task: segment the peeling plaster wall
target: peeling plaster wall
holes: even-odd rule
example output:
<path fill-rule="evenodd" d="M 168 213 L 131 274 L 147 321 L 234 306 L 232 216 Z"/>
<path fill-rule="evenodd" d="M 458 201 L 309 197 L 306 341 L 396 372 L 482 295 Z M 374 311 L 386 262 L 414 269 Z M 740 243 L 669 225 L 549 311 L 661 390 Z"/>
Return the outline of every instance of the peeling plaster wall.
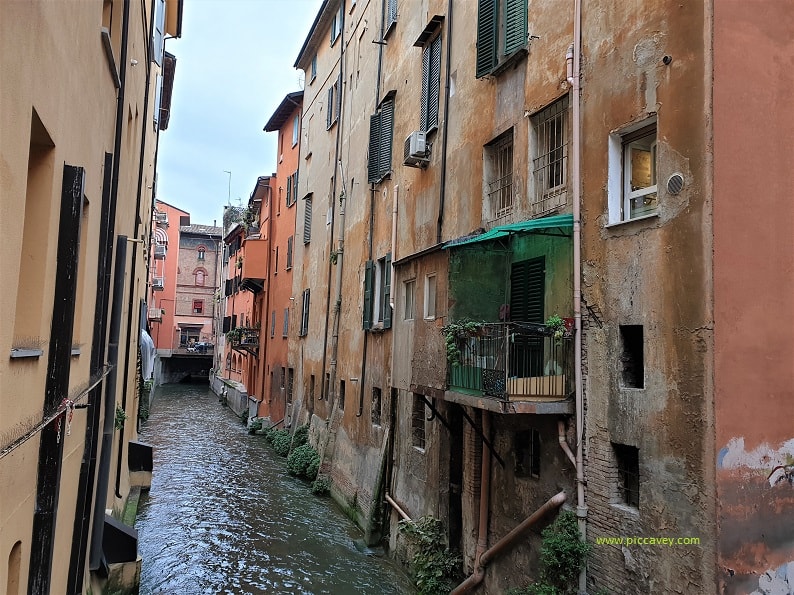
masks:
<path fill-rule="evenodd" d="M 789 144 L 794 135 L 794 118 L 789 106 L 794 89 L 791 73 L 794 62 L 794 8 L 785 2 L 761 11 L 761 3 L 731 0 L 714 4 L 714 228 L 716 457 L 719 537 L 718 578 L 723 593 L 794 593 L 794 428 L 791 411 L 794 394 L 794 341 L 787 315 L 794 292 L 794 240 L 791 232 L 794 210 L 790 195 L 794 181 Z"/>

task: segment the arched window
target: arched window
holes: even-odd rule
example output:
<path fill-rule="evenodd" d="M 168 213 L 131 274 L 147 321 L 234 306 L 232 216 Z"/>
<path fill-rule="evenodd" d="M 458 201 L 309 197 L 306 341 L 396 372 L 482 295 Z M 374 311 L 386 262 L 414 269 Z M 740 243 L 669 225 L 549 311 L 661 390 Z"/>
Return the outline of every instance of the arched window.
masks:
<path fill-rule="evenodd" d="M 203 246 L 199 246 L 197 250 L 197 257 L 199 261 L 203 261 L 205 260 L 205 256 L 206 248 Z"/>
<path fill-rule="evenodd" d="M 202 269 L 198 269 L 195 273 L 195 285 L 200 286 L 204 286 L 205 284 L 205 273 Z"/>

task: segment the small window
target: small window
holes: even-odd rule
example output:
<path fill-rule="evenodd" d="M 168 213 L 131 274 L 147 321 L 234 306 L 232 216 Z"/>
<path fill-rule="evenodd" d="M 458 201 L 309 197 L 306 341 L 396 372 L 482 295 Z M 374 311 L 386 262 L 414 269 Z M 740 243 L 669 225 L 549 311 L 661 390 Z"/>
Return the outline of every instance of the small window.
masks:
<path fill-rule="evenodd" d="M 310 194 L 305 197 L 304 204 L 304 220 L 303 239 L 303 243 L 306 244 L 310 243 L 311 237 L 312 213 L 312 195 Z"/>
<path fill-rule="evenodd" d="M 434 273 L 425 277 L 424 308 L 424 319 L 429 320 L 435 319 L 437 314 L 436 301 L 437 297 L 437 277 Z"/>
<path fill-rule="evenodd" d="M 299 115 L 295 115 L 293 122 L 292 141 L 292 145 L 294 148 L 297 144 L 299 139 L 300 119 Z"/>
<path fill-rule="evenodd" d="M 616 459 L 618 474 L 618 501 L 622 503 L 635 508 L 639 508 L 639 451 L 636 447 L 620 444 L 612 443 Z"/>
<path fill-rule="evenodd" d="M 489 221 L 493 222 L 508 215 L 512 212 L 514 195 L 513 182 L 513 128 L 506 132 L 484 147 L 484 167 L 486 198 L 488 212 L 487 216 Z"/>
<path fill-rule="evenodd" d="M 309 318 L 310 296 L 310 289 L 304 289 L 302 296 L 302 312 L 301 319 L 300 336 L 306 336 L 308 332 Z"/>
<path fill-rule="evenodd" d="M 338 120 L 341 108 L 341 73 L 332 86 L 328 88 L 327 97 L 326 115 L 327 121 L 326 120 L 327 129 L 330 129 Z"/>
<path fill-rule="evenodd" d="M 317 75 L 317 55 L 315 54 L 312 59 L 311 63 L 310 74 L 310 84 L 314 81 Z"/>
<path fill-rule="evenodd" d="M 391 327 L 391 266 L 391 253 L 376 261 L 366 261 L 365 266 L 364 293 L 364 329 L 370 329 L 374 327 L 386 329 Z"/>
<path fill-rule="evenodd" d="M 346 388 L 344 380 L 340 380 L 339 393 L 338 406 L 339 410 L 344 410 L 345 404 Z"/>
<path fill-rule="evenodd" d="M 413 407 L 412 412 L 412 443 L 414 447 L 424 451 L 426 443 L 426 405 L 422 395 L 414 393 Z"/>
<path fill-rule="evenodd" d="M 531 120 L 534 134 L 536 156 L 533 160 L 533 180 L 535 189 L 533 203 L 533 214 L 543 214 L 567 204 L 568 128 L 568 96 L 566 95 L 534 116 Z"/>
<path fill-rule="evenodd" d="M 274 266 L 274 274 L 278 274 L 279 264 L 279 248 L 277 245 L 274 250 L 275 251 Z"/>
<path fill-rule="evenodd" d="M 197 258 L 200 262 L 205 260 L 205 255 L 206 249 L 203 247 L 199 247 L 197 251 Z"/>
<path fill-rule="evenodd" d="M 517 432 L 514 436 L 515 474 L 518 477 L 528 477 L 539 478 L 540 470 L 540 434 L 538 430 L 533 428 L 525 431 Z"/>
<path fill-rule="evenodd" d="M 290 270 L 293 265 L 293 246 L 294 240 L 293 236 L 290 236 L 287 241 L 286 269 L 286 270 Z"/>
<path fill-rule="evenodd" d="M 372 399 L 371 420 L 374 425 L 381 426 L 381 409 L 382 395 L 380 387 L 373 387 L 372 392 Z"/>
<path fill-rule="evenodd" d="M 416 280 L 412 279 L 404 283 L 404 320 L 411 320 L 414 318 L 415 300 L 415 292 Z"/>
<path fill-rule="evenodd" d="M 199 315 L 203 314 L 203 300 L 193 300 L 193 313 L 195 314 L 199 314 Z"/>
<path fill-rule="evenodd" d="M 309 398 L 311 403 L 314 403 L 315 391 L 315 375 L 311 373 L 310 377 L 309 392 Z"/>
<path fill-rule="evenodd" d="M 330 42 L 332 46 L 334 45 L 341 32 L 343 24 L 344 10 L 344 0 L 340 4 L 339 12 L 334 16 L 331 29 L 331 33 Z"/>
<path fill-rule="evenodd" d="M 643 325 L 620 325 L 621 353 L 621 383 L 624 388 L 635 388 L 640 389 L 644 388 L 644 354 Z"/>
<path fill-rule="evenodd" d="M 650 125 L 646 122 L 639 128 L 635 127 L 629 131 L 611 134 L 609 138 L 608 201 L 608 224 L 614 224 L 639 218 L 656 215 L 658 211 L 657 160 L 657 126 L 655 120 Z"/>

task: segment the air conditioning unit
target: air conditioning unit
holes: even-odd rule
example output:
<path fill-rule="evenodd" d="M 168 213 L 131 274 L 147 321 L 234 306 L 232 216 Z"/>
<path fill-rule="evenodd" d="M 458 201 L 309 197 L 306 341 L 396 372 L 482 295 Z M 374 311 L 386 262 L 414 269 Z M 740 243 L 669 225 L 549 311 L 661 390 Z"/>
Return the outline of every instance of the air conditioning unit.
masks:
<path fill-rule="evenodd" d="M 163 244 L 155 244 L 154 255 L 155 259 L 161 260 L 165 258 L 166 254 L 166 246 Z"/>
<path fill-rule="evenodd" d="M 414 131 L 406 138 L 404 146 L 404 164 L 416 167 L 425 167 L 429 162 L 429 144 L 427 143 L 426 132 L 422 131 Z"/>
<path fill-rule="evenodd" d="M 166 212 L 155 211 L 154 216 L 155 222 L 159 224 L 167 226 L 168 224 L 168 216 Z"/>
<path fill-rule="evenodd" d="M 152 284 L 152 288 L 155 290 L 163 290 L 164 288 L 164 277 L 154 277 L 153 280 Z"/>
<path fill-rule="evenodd" d="M 162 308 L 153 308 L 148 310 L 148 319 L 155 321 L 161 321 L 163 316 L 165 312 Z"/>

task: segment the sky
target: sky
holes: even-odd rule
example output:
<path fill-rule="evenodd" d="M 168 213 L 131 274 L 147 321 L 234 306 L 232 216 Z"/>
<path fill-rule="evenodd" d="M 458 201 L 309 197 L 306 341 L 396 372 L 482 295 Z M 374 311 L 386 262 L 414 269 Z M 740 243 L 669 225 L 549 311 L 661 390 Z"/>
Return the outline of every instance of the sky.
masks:
<path fill-rule="evenodd" d="M 303 72 L 293 67 L 321 4 L 321 0 L 184 0 L 182 38 L 166 40 L 166 51 L 177 56 L 169 127 L 159 135 L 157 198 L 190 213 L 191 223 L 212 225 L 215 219 L 220 226 L 224 204 L 245 205 L 258 177 L 276 172 L 277 132 L 264 133 L 263 128 L 287 93 L 302 89 Z"/>

